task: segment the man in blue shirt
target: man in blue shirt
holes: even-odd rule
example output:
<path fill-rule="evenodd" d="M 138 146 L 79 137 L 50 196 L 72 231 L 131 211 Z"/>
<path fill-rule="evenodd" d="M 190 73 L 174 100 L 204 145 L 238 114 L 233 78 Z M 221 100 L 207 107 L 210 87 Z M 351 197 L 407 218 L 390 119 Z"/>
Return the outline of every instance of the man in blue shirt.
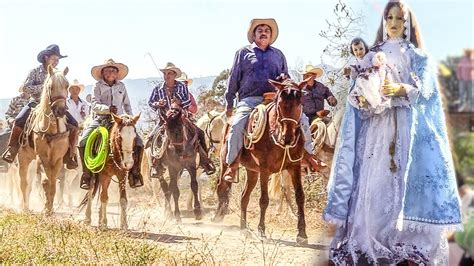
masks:
<path fill-rule="evenodd" d="M 229 166 L 224 174 L 224 180 L 230 182 L 234 182 L 239 163 L 238 157 L 243 146 L 245 128 L 251 111 L 259 104 L 263 102 L 263 93 L 275 91 L 268 81 L 269 80 L 284 79 L 289 77 L 287 63 L 284 55 L 280 50 L 270 45 L 278 38 L 278 27 L 275 19 L 252 19 L 247 35 L 248 40 L 251 44 L 240 49 L 236 52 L 228 83 L 228 87 L 225 94 L 226 104 L 226 114 L 227 118 L 232 117 L 234 101 L 238 93 L 238 101 L 236 107 L 236 113 L 232 120 L 227 145 L 227 153 L 225 162 Z M 321 166 L 311 157 L 312 151 L 311 138 L 309 130 L 309 121 L 304 114 L 301 121 L 303 130 L 305 137 L 305 150 L 308 152 L 305 157 L 305 161 L 311 164 L 313 169 L 317 169 Z"/>

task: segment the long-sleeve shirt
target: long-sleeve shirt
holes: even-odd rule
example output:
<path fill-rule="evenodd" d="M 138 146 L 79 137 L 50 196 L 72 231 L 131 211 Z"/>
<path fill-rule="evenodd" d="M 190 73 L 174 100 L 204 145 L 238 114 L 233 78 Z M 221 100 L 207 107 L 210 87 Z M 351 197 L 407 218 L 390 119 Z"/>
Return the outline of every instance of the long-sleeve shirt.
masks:
<path fill-rule="evenodd" d="M 474 59 L 470 59 L 469 57 L 463 56 L 457 66 L 457 76 L 458 80 L 465 81 L 467 81 L 474 80 Z"/>
<path fill-rule="evenodd" d="M 268 79 L 276 79 L 279 75 L 283 73 L 288 76 L 288 69 L 286 59 L 282 52 L 276 48 L 269 46 L 265 51 L 261 49 L 254 43 L 253 43 L 242 48 L 236 52 L 234 61 L 228 82 L 228 87 L 225 96 L 228 110 L 233 108 L 233 102 L 237 93 L 240 99 L 242 99 L 253 96 L 263 96 L 264 93 L 274 91 L 274 88 L 269 84 Z"/>
<path fill-rule="evenodd" d="M 333 95 L 329 88 L 316 80 L 313 86 L 303 89 L 303 112 L 308 116 L 315 116 L 316 112 L 320 111 L 324 109 L 324 100 L 328 98 Z"/>
<path fill-rule="evenodd" d="M 39 66 L 31 70 L 23 84 L 23 90 L 31 95 L 31 98 L 35 100 L 35 101 L 39 101 L 41 96 L 42 91 L 44 82 L 46 79 L 47 75 L 47 71 L 44 67 L 43 65 L 39 65 Z"/>
<path fill-rule="evenodd" d="M 153 109 L 158 109 L 153 104 L 160 100 L 164 100 L 166 104 L 164 108 L 170 108 L 172 100 L 175 96 L 181 103 L 183 108 L 186 109 L 191 105 L 191 100 L 189 96 L 189 91 L 187 87 L 184 83 L 179 81 L 175 81 L 174 87 L 173 87 L 171 95 L 168 95 L 166 85 L 166 83 L 164 82 L 156 86 L 153 90 L 148 102 L 149 106 Z"/>
<path fill-rule="evenodd" d="M 5 114 L 5 118 L 7 121 L 7 122 L 12 119 L 15 119 L 16 117 L 20 112 L 23 108 L 23 107 L 27 105 L 29 101 L 28 96 L 19 95 L 19 96 L 14 97 L 10 102 L 9 107 Z"/>
<path fill-rule="evenodd" d="M 89 114 L 89 106 L 87 102 L 79 98 L 77 104 L 72 98 L 68 98 L 66 103 L 68 108 L 68 112 L 73 116 L 78 123 L 78 124 L 82 124 L 86 118 Z"/>
<path fill-rule="evenodd" d="M 109 108 L 112 104 L 117 107 L 117 114 L 120 115 L 125 113 L 132 116 L 132 110 L 130 102 L 127 91 L 125 85 L 121 81 L 117 81 L 110 87 L 105 81 L 101 80 L 95 84 L 93 89 L 92 104 L 92 111 L 97 115 L 106 115 L 111 113 Z"/>

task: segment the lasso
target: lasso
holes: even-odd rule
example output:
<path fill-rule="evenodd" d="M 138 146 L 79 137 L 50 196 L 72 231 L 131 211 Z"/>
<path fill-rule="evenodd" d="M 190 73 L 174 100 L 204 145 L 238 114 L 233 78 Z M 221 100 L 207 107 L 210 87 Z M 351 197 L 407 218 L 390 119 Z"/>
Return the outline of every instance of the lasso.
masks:
<path fill-rule="evenodd" d="M 252 125 L 252 129 L 249 134 L 248 131 L 245 136 L 246 136 L 245 140 L 244 145 L 246 149 L 250 149 L 251 148 L 253 144 L 257 143 L 262 137 L 264 133 L 267 120 L 266 110 L 267 106 L 262 104 L 259 104 L 252 113 L 251 116 L 252 117 L 256 114 L 257 116 L 255 120 L 254 118 Z"/>
<path fill-rule="evenodd" d="M 84 161 L 86 166 L 90 171 L 94 173 L 98 173 L 102 171 L 105 166 L 106 161 L 108 156 L 108 152 L 109 147 L 108 143 L 109 135 L 108 129 L 102 126 L 99 126 L 91 133 L 87 139 L 84 154 Z M 100 137 L 100 145 L 97 151 L 96 156 L 94 156 L 93 150 L 98 137 Z"/>

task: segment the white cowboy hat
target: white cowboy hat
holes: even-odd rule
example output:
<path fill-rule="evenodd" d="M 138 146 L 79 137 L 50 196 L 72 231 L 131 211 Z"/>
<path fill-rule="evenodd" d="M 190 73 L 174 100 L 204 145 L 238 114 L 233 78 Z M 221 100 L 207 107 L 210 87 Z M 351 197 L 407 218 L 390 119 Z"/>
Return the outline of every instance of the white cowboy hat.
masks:
<path fill-rule="evenodd" d="M 276 41 L 279 32 L 277 22 L 272 18 L 269 18 L 265 19 L 252 19 L 248 30 L 247 37 L 249 42 L 252 43 L 254 42 L 254 32 L 256 27 L 263 24 L 267 25 L 271 28 L 272 34 L 271 39 L 269 43 L 272 44 Z"/>
<path fill-rule="evenodd" d="M 83 84 L 79 83 L 80 82 L 76 79 L 74 79 L 72 83 L 69 85 L 68 90 L 73 87 L 77 87 L 80 88 L 80 92 L 78 93 L 82 93 L 83 89 L 84 91 L 85 86 Z"/>
<path fill-rule="evenodd" d="M 106 68 L 107 67 L 114 67 L 118 69 L 118 75 L 117 79 L 120 80 L 124 79 L 127 76 L 128 72 L 128 67 L 124 64 L 120 63 L 116 63 L 113 59 L 107 59 L 104 64 L 96 66 L 95 66 L 91 69 L 91 73 L 94 79 L 98 81 L 102 79 L 102 69 Z"/>
<path fill-rule="evenodd" d="M 184 72 L 183 71 L 181 76 L 177 78 L 178 81 L 182 81 L 182 82 L 186 81 L 187 83 L 188 88 L 190 85 L 191 87 L 191 85 L 193 81 L 193 79 L 188 79 L 188 77 L 186 73 Z"/>
<path fill-rule="evenodd" d="M 319 67 L 315 67 L 315 66 L 309 64 L 304 67 L 304 71 L 300 73 L 303 75 L 308 74 L 314 74 L 316 76 L 315 78 L 321 77 L 324 73 L 324 71 L 323 69 Z"/>
<path fill-rule="evenodd" d="M 167 71 L 172 71 L 176 73 L 177 77 L 180 77 L 182 75 L 182 71 L 172 63 L 170 62 L 168 62 L 164 68 L 159 70 L 162 71 L 164 74 Z"/>

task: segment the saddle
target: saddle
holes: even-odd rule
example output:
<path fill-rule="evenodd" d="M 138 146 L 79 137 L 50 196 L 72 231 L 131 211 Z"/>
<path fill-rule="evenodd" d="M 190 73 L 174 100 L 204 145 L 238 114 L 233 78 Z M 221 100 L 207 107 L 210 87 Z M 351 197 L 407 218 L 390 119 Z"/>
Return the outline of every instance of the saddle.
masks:
<path fill-rule="evenodd" d="M 253 149 L 253 144 L 258 142 L 261 138 L 265 131 L 268 118 L 268 111 L 275 106 L 274 99 L 276 93 L 272 92 L 268 93 L 264 93 L 263 98 L 264 96 L 263 103 L 254 108 L 249 117 L 247 124 L 244 140 L 244 147 L 247 149 Z"/>

